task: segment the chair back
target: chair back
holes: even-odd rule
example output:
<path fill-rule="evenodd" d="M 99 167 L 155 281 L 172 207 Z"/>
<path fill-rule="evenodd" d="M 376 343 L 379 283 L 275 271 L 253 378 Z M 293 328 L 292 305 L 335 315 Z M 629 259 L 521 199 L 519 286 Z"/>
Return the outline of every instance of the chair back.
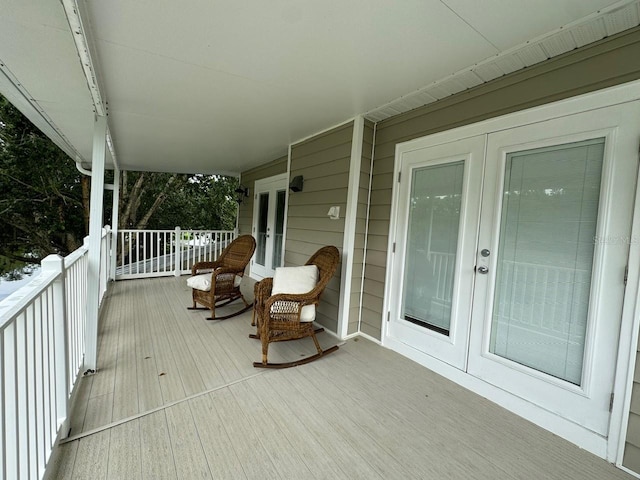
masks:
<path fill-rule="evenodd" d="M 246 266 L 252 257 L 256 247 L 255 239 L 250 235 L 242 235 L 233 240 L 223 251 L 218 259 L 218 261 L 225 267 L 234 269 L 239 272 L 243 272 Z"/>
<path fill-rule="evenodd" d="M 322 292 L 335 273 L 340 259 L 340 255 L 338 249 L 334 246 L 326 246 L 321 248 L 311 256 L 305 265 L 316 265 L 319 271 L 319 276 L 316 288 Z"/>

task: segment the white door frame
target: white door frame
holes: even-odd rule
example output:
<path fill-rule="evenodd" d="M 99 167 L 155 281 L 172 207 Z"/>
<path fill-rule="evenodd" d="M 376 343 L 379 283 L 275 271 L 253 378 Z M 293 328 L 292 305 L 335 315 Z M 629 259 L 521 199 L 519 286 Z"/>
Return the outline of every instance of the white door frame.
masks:
<path fill-rule="evenodd" d="M 418 344 L 425 351 L 445 362 L 462 370 L 466 370 L 468 351 L 469 323 L 471 316 L 471 300 L 475 275 L 472 267 L 475 257 L 482 185 L 480 181 L 484 168 L 484 155 L 486 147 L 486 135 L 480 135 L 455 142 L 404 153 L 398 193 L 398 208 L 396 237 L 394 275 L 395 280 L 391 286 L 391 297 L 397 300 L 390 305 L 391 313 L 387 335 L 410 346 Z M 404 276 L 407 236 L 404 226 L 408 220 L 409 212 L 409 199 L 413 169 L 428 166 L 438 166 L 464 161 L 464 175 L 462 184 L 458 239 L 454 272 L 450 332 L 446 335 L 405 321 L 401 312 L 404 287 Z"/>
<path fill-rule="evenodd" d="M 259 205 L 259 194 L 266 192 L 274 193 L 278 190 L 285 189 L 285 204 L 283 230 L 282 249 L 282 259 L 284 259 L 284 255 L 286 240 L 286 224 L 289 192 L 288 185 L 288 173 L 281 174 L 261 179 L 255 181 L 253 194 L 254 196 L 252 224 L 252 233 L 256 239 Z M 257 248 L 251 261 L 249 273 L 250 277 L 260 280 L 269 275 L 264 275 L 255 271 L 254 262 L 257 252 Z M 266 258 L 274 252 L 265 252 Z"/>
<path fill-rule="evenodd" d="M 393 349 L 457 383 L 491 400 L 509 410 L 607 460 L 620 464 L 625 440 L 633 374 L 640 322 L 640 295 L 639 286 L 640 274 L 630 275 L 626 286 L 615 375 L 614 398 L 608 438 L 601 437 L 573 422 L 561 418 L 556 415 L 420 352 L 408 348 L 387 335 L 394 270 L 394 256 L 393 247 L 397 223 L 399 188 L 394 181 L 388 245 L 382 325 L 382 344 Z M 409 141 L 396 145 L 394 175 L 398 175 L 402 153 L 474 136 L 561 117 L 594 109 L 640 100 L 640 81 L 634 81 L 626 84 L 552 103 Z M 632 241 L 640 236 L 640 195 L 636 195 L 635 209 L 633 214 L 628 264 L 630 272 L 640 272 L 640 241 Z"/>

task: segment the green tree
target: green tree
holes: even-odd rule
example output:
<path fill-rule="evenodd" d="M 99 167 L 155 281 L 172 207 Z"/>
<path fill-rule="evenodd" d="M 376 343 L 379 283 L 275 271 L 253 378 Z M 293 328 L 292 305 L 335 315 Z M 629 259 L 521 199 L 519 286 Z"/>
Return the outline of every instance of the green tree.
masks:
<path fill-rule="evenodd" d="M 233 230 L 235 226 L 237 205 L 234 199 L 234 191 L 238 185 L 237 178 L 214 175 L 195 174 L 191 175 L 142 172 L 124 172 L 121 176 L 119 216 L 119 229 L 172 229 L 177 226 L 187 229 Z"/>
<path fill-rule="evenodd" d="M 80 246 L 88 230 L 90 178 L 79 173 L 73 161 L 4 98 L 0 95 L 0 275 L 16 271 L 22 262 L 37 263 L 48 254 L 55 253 L 66 255 Z M 187 229 L 231 229 L 235 228 L 236 206 L 234 192 L 238 179 L 214 175 L 193 175 L 150 172 L 123 172 L 121 176 L 119 207 L 119 228 L 148 229 L 171 229 L 177 226 Z M 110 223 L 112 202 L 105 198 L 105 223 Z"/>
<path fill-rule="evenodd" d="M 36 263 L 50 253 L 66 254 L 81 245 L 86 229 L 84 219 L 83 190 L 89 186 L 66 155 L 4 98 L 0 96 L 0 256 L 5 257 L 5 262 L 0 265 L 0 269 L 8 270 L 6 259 Z"/>

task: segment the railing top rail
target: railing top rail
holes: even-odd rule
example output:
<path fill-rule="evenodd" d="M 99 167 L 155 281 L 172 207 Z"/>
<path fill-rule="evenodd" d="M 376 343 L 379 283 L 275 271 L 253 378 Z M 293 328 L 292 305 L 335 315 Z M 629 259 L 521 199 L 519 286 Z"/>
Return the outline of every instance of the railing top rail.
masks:
<path fill-rule="evenodd" d="M 80 247 L 70 254 L 64 258 L 64 265 L 65 269 L 69 268 L 85 255 L 88 251 L 88 249 L 84 247 Z"/>
<path fill-rule="evenodd" d="M 0 303 L 0 331 L 4 330 L 16 316 L 20 315 L 30 304 L 36 298 L 50 286 L 61 274 L 60 272 L 50 272 L 42 271 L 39 275 L 32 280 L 26 285 L 18 289 Z"/>
<path fill-rule="evenodd" d="M 170 233 L 175 232 L 175 229 L 146 229 L 142 230 L 138 229 L 119 229 L 118 232 L 120 233 L 141 232 L 165 232 Z"/>
<path fill-rule="evenodd" d="M 176 228 L 172 229 L 120 229 L 117 231 L 126 233 L 135 232 L 165 232 L 170 233 L 175 232 Z M 179 228 L 183 232 L 187 232 L 210 233 L 234 233 L 234 230 L 221 230 L 199 229 L 191 229 Z"/>

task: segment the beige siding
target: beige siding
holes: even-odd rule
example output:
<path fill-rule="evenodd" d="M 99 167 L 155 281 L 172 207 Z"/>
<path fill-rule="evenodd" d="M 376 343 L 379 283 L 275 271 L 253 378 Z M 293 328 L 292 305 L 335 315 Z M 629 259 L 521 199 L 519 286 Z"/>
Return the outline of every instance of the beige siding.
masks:
<path fill-rule="evenodd" d="M 371 163 L 371 158 L 373 150 L 374 132 L 374 124 L 366 120 L 364 126 L 363 143 L 360 173 L 358 181 L 358 195 L 356 217 L 356 224 L 354 244 L 352 278 L 350 304 L 348 322 L 348 334 L 358 333 L 360 318 L 360 306 L 362 294 L 362 289 L 363 265 L 365 254 L 365 244 L 366 222 L 368 211 L 368 200 L 370 179 Z"/>
<path fill-rule="evenodd" d="M 255 181 L 281 174 L 286 173 L 288 157 L 284 156 L 268 163 L 241 173 L 241 184 L 249 189 L 249 197 L 244 199 L 239 208 L 238 225 L 238 231 L 239 235 L 248 234 L 252 234 L 253 211 L 255 186 Z"/>
<path fill-rule="evenodd" d="M 626 441 L 623 460 L 623 465 L 632 470 L 640 473 L 640 351 L 636 355 L 634 376 L 632 388 L 632 394 L 630 407 Z"/>
<path fill-rule="evenodd" d="M 364 296 L 361 331 L 379 339 L 383 315 L 382 311 L 394 164 L 395 144 L 535 106 L 551 102 L 640 78 L 640 29 L 634 29 L 620 35 L 601 41 L 509 75 L 429 105 L 377 123 L 366 261 Z"/>
<path fill-rule="evenodd" d="M 287 220 L 287 227 L 285 251 L 285 266 L 303 265 L 315 251 L 324 245 L 334 245 L 342 250 L 344 235 L 344 216 L 346 208 L 353 128 L 353 122 L 350 122 L 292 147 L 290 176 L 304 175 L 303 192 L 290 193 Z M 317 315 L 317 321 L 331 331 L 337 332 L 340 294 L 341 266 L 339 266 L 334 278 L 329 284 L 323 296 Z M 340 220 L 330 220 L 326 214 L 331 206 L 340 206 Z"/>

